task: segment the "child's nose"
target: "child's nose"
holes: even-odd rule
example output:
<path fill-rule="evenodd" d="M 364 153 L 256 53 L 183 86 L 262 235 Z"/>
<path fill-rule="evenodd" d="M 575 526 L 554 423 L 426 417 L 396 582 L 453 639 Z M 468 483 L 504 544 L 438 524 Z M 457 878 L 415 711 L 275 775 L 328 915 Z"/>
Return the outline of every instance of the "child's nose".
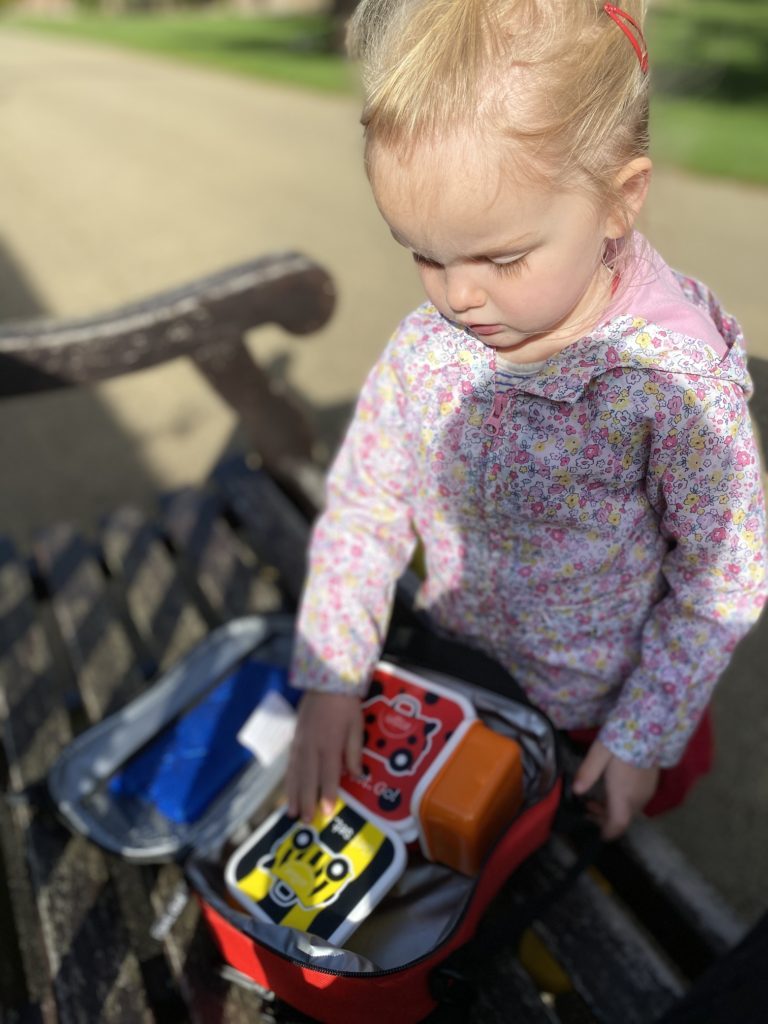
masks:
<path fill-rule="evenodd" d="M 473 279 L 472 275 L 462 268 L 452 269 L 448 267 L 445 271 L 445 291 L 446 301 L 453 312 L 459 314 L 482 305 L 485 300 L 485 293 L 478 283 Z"/>

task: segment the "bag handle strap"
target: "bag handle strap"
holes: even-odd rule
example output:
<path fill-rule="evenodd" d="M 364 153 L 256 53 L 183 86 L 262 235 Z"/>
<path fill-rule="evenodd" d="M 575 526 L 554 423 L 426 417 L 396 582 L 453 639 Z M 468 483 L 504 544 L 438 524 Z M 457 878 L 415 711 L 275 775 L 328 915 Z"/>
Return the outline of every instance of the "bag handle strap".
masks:
<path fill-rule="evenodd" d="M 479 650 L 453 638 L 450 634 L 438 630 L 425 614 L 397 602 L 394 607 L 388 635 L 383 652 L 385 657 L 406 661 L 423 668 L 474 683 L 531 707 L 531 702 L 515 679 L 497 662 Z"/>

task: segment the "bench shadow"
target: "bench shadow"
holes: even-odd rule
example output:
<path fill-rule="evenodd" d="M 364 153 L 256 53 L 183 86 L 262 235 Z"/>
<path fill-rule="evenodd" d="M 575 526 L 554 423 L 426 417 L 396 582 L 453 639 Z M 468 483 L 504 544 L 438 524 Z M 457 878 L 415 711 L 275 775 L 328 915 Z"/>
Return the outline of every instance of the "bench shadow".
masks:
<path fill-rule="evenodd" d="M 97 521 L 93 508 L 112 508 L 121 498 L 148 508 L 159 485 L 137 454 L 135 441 L 126 434 L 94 388 L 74 388 L 13 397 L 0 401 L 0 505 L 0 531 L 23 542 L 54 519 L 70 521 L 86 527 Z M 50 310 L 19 262 L 0 237 L 0 322 L 49 316 Z"/>

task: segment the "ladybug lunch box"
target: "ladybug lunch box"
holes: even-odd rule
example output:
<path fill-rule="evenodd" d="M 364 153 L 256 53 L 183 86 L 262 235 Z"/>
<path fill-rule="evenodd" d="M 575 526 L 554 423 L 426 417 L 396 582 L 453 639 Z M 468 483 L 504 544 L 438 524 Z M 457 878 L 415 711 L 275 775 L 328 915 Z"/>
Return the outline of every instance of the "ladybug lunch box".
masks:
<path fill-rule="evenodd" d="M 431 680 L 383 661 L 376 665 L 362 709 L 364 728 L 362 765 L 363 777 L 355 778 L 345 772 L 340 785 L 369 812 L 395 830 L 407 844 L 418 838 L 418 825 L 412 809 L 412 800 L 417 787 L 425 779 L 431 778 L 447 761 L 476 716 L 473 706 L 466 697 Z"/>

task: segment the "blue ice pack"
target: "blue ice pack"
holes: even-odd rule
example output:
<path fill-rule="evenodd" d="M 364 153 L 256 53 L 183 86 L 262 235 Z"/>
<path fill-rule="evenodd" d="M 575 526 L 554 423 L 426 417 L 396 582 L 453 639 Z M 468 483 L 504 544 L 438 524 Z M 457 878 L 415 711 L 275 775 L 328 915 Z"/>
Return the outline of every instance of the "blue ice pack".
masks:
<path fill-rule="evenodd" d="M 287 669 L 255 660 L 245 660 L 192 707 L 173 721 L 111 777 L 108 784 L 110 793 L 118 797 L 142 799 L 152 804 L 171 821 L 184 824 L 196 822 L 212 801 L 235 775 L 253 759 L 253 754 L 237 740 L 237 735 L 244 723 L 270 691 L 277 692 L 295 707 L 302 693 L 287 684 Z"/>

